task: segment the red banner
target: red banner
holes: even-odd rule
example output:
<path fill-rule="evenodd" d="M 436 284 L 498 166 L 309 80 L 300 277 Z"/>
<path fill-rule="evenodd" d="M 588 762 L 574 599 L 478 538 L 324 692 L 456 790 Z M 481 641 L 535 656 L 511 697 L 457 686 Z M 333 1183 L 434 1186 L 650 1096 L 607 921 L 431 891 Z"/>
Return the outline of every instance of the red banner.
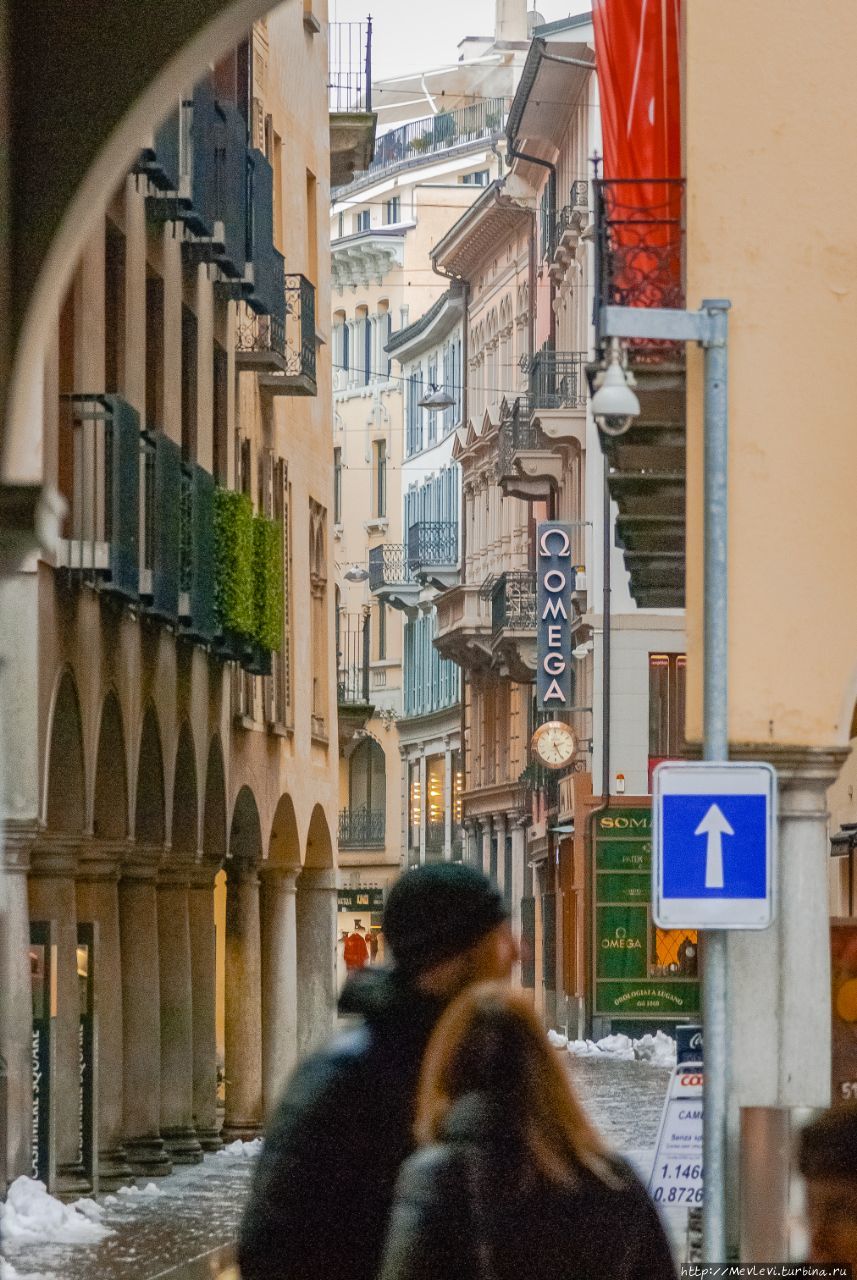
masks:
<path fill-rule="evenodd" d="M 593 9 L 597 68 L 601 105 L 605 177 L 622 179 L 673 178 L 681 177 L 681 100 L 679 54 L 680 0 L 594 0 Z"/>

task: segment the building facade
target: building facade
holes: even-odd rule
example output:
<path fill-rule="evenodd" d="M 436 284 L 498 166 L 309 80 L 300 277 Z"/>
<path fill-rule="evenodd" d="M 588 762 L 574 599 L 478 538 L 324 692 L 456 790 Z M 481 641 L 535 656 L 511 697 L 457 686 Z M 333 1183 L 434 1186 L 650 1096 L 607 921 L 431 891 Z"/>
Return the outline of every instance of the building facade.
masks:
<path fill-rule="evenodd" d="M 331 1025 L 334 1002 L 336 743 L 329 404 L 332 372 L 325 344 L 329 295 L 327 217 L 330 153 L 324 34 L 305 25 L 298 5 L 283 6 L 188 90 L 141 151 L 78 262 L 47 352 L 39 423 L 42 481 L 64 496 L 65 510 L 55 556 L 33 557 L 9 584 L 3 603 L 21 619 L 4 657 L 19 689 L 8 733 L 21 748 L 9 762 L 4 853 L 8 974 L 2 1052 L 11 1071 L 7 1121 L 9 1174 L 37 1173 L 61 1196 L 163 1174 L 229 1139 L 257 1134 L 299 1052 Z"/>
<path fill-rule="evenodd" d="M 577 1036 L 655 1020 L 663 1025 L 696 1012 L 695 938 L 665 937 L 652 924 L 644 875 L 633 883 L 610 875 L 609 832 L 633 820 L 635 832 L 648 831 L 650 772 L 657 758 L 682 754 L 680 719 L 684 685 L 684 624 L 680 609 L 638 605 L 632 597 L 622 551 L 623 515 L 604 495 L 604 469 L 589 403 L 588 368 L 592 354 L 593 218 L 591 159 L 600 142 L 591 24 L 587 15 L 537 28 L 507 122 L 508 175 L 488 189 L 433 250 L 435 265 L 467 285 L 468 422 L 453 450 L 463 474 L 463 580 L 438 599 L 437 647 L 462 665 L 465 753 L 464 819 L 470 856 L 499 880 L 522 934 L 521 981 L 546 1023 Z M 535 687 L 538 657 L 536 528 L 542 520 L 560 521 L 568 530 L 571 590 L 571 699 L 559 716 L 574 732 L 577 748 L 571 768 L 552 774 L 532 752 L 533 733 L 556 714 L 540 711 Z M 649 845 L 635 852 L 637 871 L 646 870 Z M 614 941 L 628 936 L 634 945 L 615 954 Z"/>
<path fill-rule="evenodd" d="M 458 567 L 458 472 L 451 459 L 454 430 L 463 412 L 463 301 L 432 268 L 430 249 L 501 170 L 496 146 L 527 47 L 525 4 L 499 5 L 495 35 L 479 42 L 467 62 L 372 86 L 383 127 L 370 168 L 334 194 L 331 217 L 334 396 L 335 548 L 340 625 L 340 723 L 350 723 L 342 741 L 339 827 L 341 932 L 348 929 L 375 893 L 376 907 L 401 868 L 430 856 L 459 856 L 460 713 L 457 672 L 433 650 L 435 591 L 448 584 Z M 438 413 L 420 406 L 433 389 L 450 388 L 453 402 Z M 356 667 L 361 672 L 360 690 L 348 694 L 348 672 Z M 516 37 L 509 34 L 507 8 L 517 13 Z M 443 93 L 444 111 L 438 112 L 434 95 Z"/>

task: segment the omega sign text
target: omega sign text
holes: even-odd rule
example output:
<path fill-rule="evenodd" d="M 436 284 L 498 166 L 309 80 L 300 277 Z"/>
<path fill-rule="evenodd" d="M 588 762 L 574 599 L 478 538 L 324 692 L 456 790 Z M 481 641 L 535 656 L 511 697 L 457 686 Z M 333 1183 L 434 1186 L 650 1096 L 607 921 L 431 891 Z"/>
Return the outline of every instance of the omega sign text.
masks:
<path fill-rule="evenodd" d="M 572 700 L 571 646 L 571 595 L 575 570 L 571 560 L 570 525 L 546 521 L 537 526 L 537 543 L 538 671 L 537 686 L 539 711 L 557 711 L 567 710 Z"/>

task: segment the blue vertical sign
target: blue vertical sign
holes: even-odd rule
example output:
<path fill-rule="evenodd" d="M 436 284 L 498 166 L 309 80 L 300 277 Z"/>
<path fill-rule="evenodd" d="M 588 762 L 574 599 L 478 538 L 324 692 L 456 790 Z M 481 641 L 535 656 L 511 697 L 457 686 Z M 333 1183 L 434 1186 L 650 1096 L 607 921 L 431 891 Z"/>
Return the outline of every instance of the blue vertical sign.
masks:
<path fill-rule="evenodd" d="M 572 705 L 571 632 L 571 598 L 575 571 L 571 556 L 571 525 L 557 522 L 540 522 L 537 527 L 537 700 L 539 711 L 558 712 L 567 710 Z"/>

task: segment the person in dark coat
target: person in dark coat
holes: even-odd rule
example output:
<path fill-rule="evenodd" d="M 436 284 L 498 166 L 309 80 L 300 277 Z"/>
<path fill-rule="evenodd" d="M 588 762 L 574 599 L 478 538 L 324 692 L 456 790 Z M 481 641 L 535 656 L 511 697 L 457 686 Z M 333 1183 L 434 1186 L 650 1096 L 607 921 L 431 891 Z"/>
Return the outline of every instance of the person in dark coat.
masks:
<path fill-rule="evenodd" d="M 393 970 L 367 968 L 348 979 L 339 1004 L 342 1013 L 360 1015 L 361 1022 L 309 1057 L 293 1076 L 267 1130 L 237 1241 L 241 1280 L 376 1280 L 398 1171 L 414 1147 L 413 1127 L 420 1066 L 431 1032 L 447 1004 L 469 984 L 508 977 L 518 952 L 499 891 L 479 870 L 458 864 L 428 864 L 404 875 L 390 890 L 384 916 L 384 933 L 395 964 Z"/>
<path fill-rule="evenodd" d="M 567 1074 L 530 1009 L 506 989 L 493 984 L 466 990 L 443 1015 L 428 1046 L 417 1110 L 416 1133 L 422 1145 L 402 1166 L 379 1280 L 598 1280 L 675 1280 L 676 1270 L 656 1209 L 629 1165 L 609 1153 L 577 1103 Z"/>

